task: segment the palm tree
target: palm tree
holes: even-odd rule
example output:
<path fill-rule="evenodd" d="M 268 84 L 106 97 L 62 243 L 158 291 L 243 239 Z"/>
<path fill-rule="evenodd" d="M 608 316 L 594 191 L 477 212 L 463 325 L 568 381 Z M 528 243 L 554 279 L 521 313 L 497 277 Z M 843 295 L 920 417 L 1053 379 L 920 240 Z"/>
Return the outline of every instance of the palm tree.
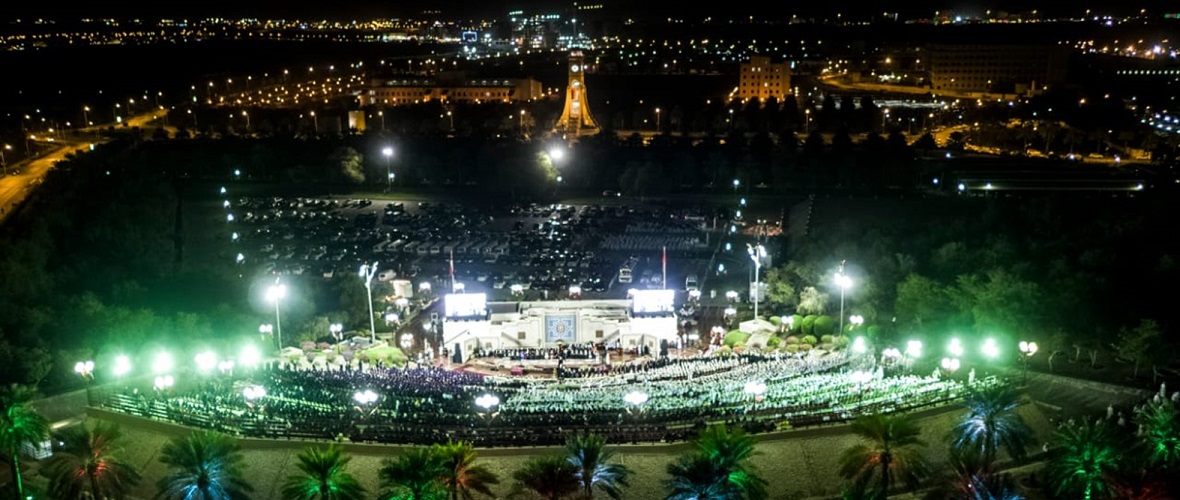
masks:
<path fill-rule="evenodd" d="M 1008 474 L 998 472 L 993 469 L 994 463 L 986 462 L 975 449 L 959 450 L 952 448 L 948 462 L 948 471 L 943 481 L 924 496 L 929 500 L 1019 500 L 1024 498 L 1015 492 L 1014 479 Z"/>
<path fill-rule="evenodd" d="M 666 500 L 740 500 L 742 496 L 739 488 L 729 481 L 728 474 L 720 464 L 711 460 L 699 453 L 691 453 L 680 457 L 674 462 L 668 464 L 667 469 L 669 480 L 665 483 L 669 491 Z"/>
<path fill-rule="evenodd" d="M 577 434 L 568 439 L 565 446 L 568 462 L 577 469 L 577 475 L 583 496 L 588 499 L 593 498 L 593 491 L 595 487 L 599 488 L 611 498 L 616 499 L 621 498 L 621 488 L 628 486 L 628 477 L 631 471 L 625 465 L 609 463 L 614 456 L 614 452 L 605 448 L 605 438 L 596 434 L 588 433 L 586 434 Z"/>
<path fill-rule="evenodd" d="M 310 447 L 299 453 L 297 466 L 302 473 L 290 475 L 282 489 L 283 498 L 295 500 L 362 500 L 365 496 L 364 489 L 352 475 L 345 470 L 352 457 L 343 455 L 343 450 L 334 444 L 326 448 Z"/>
<path fill-rule="evenodd" d="M 378 475 L 383 491 L 380 498 L 396 498 L 406 500 L 430 500 L 446 497 L 440 480 L 445 470 L 440 458 L 430 447 L 416 447 L 408 450 L 391 459 L 384 459 Z"/>
<path fill-rule="evenodd" d="M 840 473 L 842 477 L 854 480 L 856 491 L 872 490 L 872 497 L 885 499 L 894 483 L 900 481 L 912 490 L 927 473 L 926 464 L 921 454 L 924 443 L 919 436 L 919 427 L 905 414 L 893 415 L 875 414 L 861 417 L 851 423 L 849 429 L 863 441 L 844 451 L 840 458 Z"/>
<path fill-rule="evenodd" d="M 980 390 L 972 390 L 965 399 L 964 404 L 968 412 L 953 430 L 953 446 L 959 450 L 973 449 L 987 465 L 994 464 L 998 449 L 1002 447 L 1014 459 L 1023 460 L 1026 456 L 1029 445 L 1033 438 L 1032 430 L 1016 411 L 1019 404 L 1019 394 L 1010 386 L 994 386 Z"/>
<path fill-rule="evenodd" d="M 83 425 L 65 430 L 61 438 L 62 446 L 45 464 L 50 480 L 50 493 L 55 497 L 63 499 L 76 499 L 82 497 L 85 491 L 93 499 L 124 497 L 130 489 L 139 484 L 141 477 L 138 471 L 120 458 L 123 433 L 117 424 L 101 421 L 94 425 Z"/>
<path fill-rule="evenodd" d="M 172 470 L 159 480 L 156 499 L 179 500 L 245 500 L 253 489 L 244 479 L 243 457 L 237 443 L 230 437 L 220 433 L 206 430 L 194 432 L 186 436 L 173 438 L 162 447 L 160 461 Z"/>
<path fill-rule="evenodd" d="M 766 487 L 767 482 L 755 473 L 748 461 L 755 453 L 756 440 L 740 428 L 730 429 L 724 425 L 714 425 L 704 429 L 694 442 L 695 448 L 693 452 L 668 465 L 667 471 L 670 477 L 667 484 L 670 491 L 669 498 L 683 499 L 702 498 L 735 498 L 758 499 L 767 497 Z"/>
<path fill-rule="evenodd" d="M 1120 452 L 1121 446 L 1112 429 L 1104 421 L 1084 422 L 1064 425 L 1057 432 L 1054 438 L 1055 446 L 1051 451 L 1046 470 L 1059 495 L 1088 500 L 1092 498 L 1106 496 L 1110 491 L 1110 479 L 1114 474 L 1123 458 Z"/>
<path fill-rule="evenodd" d="M 514 471 L 512 475 L 515 480 L 514 491 L 519 492 L 530 490 L 536 493 L 546 500 L 557 500 L 579 491 L 580 483 L 578 475 L 579 470 L 563 456 L 543 456 L 533 458 L 526 462 L 522 468 Z"/>
<path fill-rule="evenodd" d="M 1146 448 L 1147 458 L 1149 463 L 1165 468 L 1174 467 L 1180 460 L 1180 413 L 1171 399 L 1161 398 L 1157 401 L 1149 401 L 1136 417 L 1143 429 L 1142 439 Z"/>
<path fill-rule="evenodd" d="M 499 483 L 499 479 L 488 469 L 484 466 L 475 464 L 476 454 L 470 443 L 450 441 L 444 444 L 434 444 L 434 451 L 443 466 L 442 483 L 449 493 L 450 500 L 457 500 L 461 496 L 465 499 L 473 498 L 472 491 L 491 496 L 490 486 Z"/>
<path fill-rule="evenodd" d="M 4 410 L 0 418 L 0 450 L 8 460 L 15 487 L 17 500 L 23 500 L 25 497 L 20 469 L 19 459 L 22 447 L 26 442 L 39 443 L 45 440 L 49 435 L 49 422 L 29 405 L 30 394 L 24 391 L 12 390 L 3 398 Z"/>

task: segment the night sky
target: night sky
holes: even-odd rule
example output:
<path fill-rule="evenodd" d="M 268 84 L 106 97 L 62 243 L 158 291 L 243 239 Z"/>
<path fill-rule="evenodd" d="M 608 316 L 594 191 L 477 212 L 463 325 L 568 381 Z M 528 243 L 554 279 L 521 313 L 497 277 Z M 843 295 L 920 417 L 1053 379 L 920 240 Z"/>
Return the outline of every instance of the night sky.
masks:
<path fill-rule="evenodd" d="M 6 6 L 0 17 L 48 17 L 62 19 L 85 17 L 213 17 L 306 18 L 346 19 L 376 17 L 410 17 L 427 10 L 441 11 L 447 18 L 500 17 L 509 10 L 542 11 L 561 11 L 573 5 L 572 1 L 548 0 L 384 0 L 338 0 L 330 2 L 299 2 L 272 0 L 173 2 L 154 0 L 126 0 L 115 4 L 111 2 L 15 2 Z M 671 12 L 686 15 L 785 15 L 820 16 L 837 12 L 852 16 L 887 11 L 900 13 L 903 18 L 927 17 L 937 10 L 951 9 L 963 13 L 981 12 L 988 9 L 1019 11 L 1038 9 L 1048 14 L 1077 14 L 1090 7 L 1096 12 L 1118 14 L 1145 8 L 1153 12 L 1180 11 L 1180 6 L 1173 0 L 1146 0 L 1127 2 L 1064 2 L 1060 0 L 1027 1 L 1023 0 L 830 0 L 822 2 L 750 1 L 745 6 L 715 2 L 671 0 L 582 0 L 583 4 L 601 3 L 609 7 L 637 10 L 638 15 L 666 15 Z"/>

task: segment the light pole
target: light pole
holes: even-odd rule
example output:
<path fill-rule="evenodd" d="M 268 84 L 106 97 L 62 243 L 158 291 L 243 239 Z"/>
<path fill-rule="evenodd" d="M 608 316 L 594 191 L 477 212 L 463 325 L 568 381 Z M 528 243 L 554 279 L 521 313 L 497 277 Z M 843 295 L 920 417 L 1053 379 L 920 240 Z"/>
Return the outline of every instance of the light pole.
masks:
<path fill-rule="evenodd" d="M 339 342 L 343 340 L 342 339 L 343 325 L 339 323 L 330 324 L 329 329 L 331 336 Z"/>
<path fill-rule="evenodd" d="M 246 128 L 248 132 L 250 128 L 250 118 L 247 112 L 248 111 L 242 110 L 241 115 L 245 118 L 246 122 Z"/>
<path fill-rule="evenodd" d="M 835 277 L 836 284 L 840 289 L 840 316 L 839 327 L 842 335 L 844 332 L 844 312 L 845 292 L 852 283 L 851 278 L 844 274 L 844 269 L 845 261 L 841 261 L 839 269 Z"/>
<path fill-rule="evenodd" d="M 80 361 L 75 364 L 74 371 L 86 382 L 87 404 L 89 406 L 94 406 L 91 389 L 91 383 L 94 378 L 93 371 L 95 366 L 94 361 Z"/>
<path fill-rule="evenodd" d="M 273 302 L 275 306 L 276 324 L 275 328 L 279 350 L 281 353 L 282 344 L 281 335 L 280 302 L 285 297 L 287 290 L 286 286 L 276 279 L 276 282 L 268 287 L 266 295 L 267 299 Z"/>
<path fill-rule="evenodd" d="M 520 127 L 521 133 L 523 136 L 526 132 L 524 119 L 526 112 L 523 108 L 520 112 Z"/>
<path fill-rule="evenodd" d="M 764 246 L 760 244 L 756 246 L 747 243 L 748 249 L 748 253 L 754 264 L 755 271 L 753 288 L 754 287 L 753 295 L 754 301 L 754 318 L 758 319 L 758 309 L 761 292 L 760 287 L 760 273 L 761 261 L 767 254 Z"/>
<path fill-rule="evenodd" d="M 623 399 L 625 403 L 629 405 L 629 411 L 634 415 L 642 411 L 643 410 L 642 406 L 649 400 L 649 395 L 639 390 L 633 390 L 624 395 Z"/>
<path fill-rule="evenodd" d="M 4 175 L 7 176 L 7 163 L 4 151 L 9 151 L 13 148 L 8 144 L 4 144 L 3 149 L 0 149 L 0 168 L 2 166 Z"/>
<path fill-rule="evenodd" d="M 1038 350 L 1038 346 L 1036 342 L 1024 341 L 1019 342 L 1019 351 L 1025 355 L 1021 358 L 1022 364 L 1022 385 L 1027 385 L 1027 372 L 1028 364 L 1031 358 Z"/>
<path fill-rule="evenodd" d="M 453 115 L 452 111 L 447 111 L 446 116 L 448 117 L 449 121 L 449 126 L 451 131 L 454 131 L 454 128 Z"/>
<path fill-rule="evenodd" d="M 354 393 L 353 398 L 358 404 L 357 409 L 361 414 L 361 415 L 366 417 L 372 414 L 376 408 L 370 405 L 378 400 L 378 394 L 370 389 L 366 389 L 363 391 L 358 391 Z"/>
<path fill-rule="evenodd" d="M 657 120 L 656 133 L 659 134 L 661 129 L 661 109 L 657 107 L 655 109 L 655 113 Z"/>
<path fill-rule="evenodd" d="M 732 180 L 732 184 L 734 191 L 735 197 L 737 194 L 737 190 L 740 185 L 740 180 L 736 178 Z"/>
<path fill-rule="evenodd" d="M 318 134 L 318 119 L 314 110 L 309 112 L 310 115 L 313 119 L 313 126 L 316 133 Z"/>
<path fill-rule="evenodd" d="M 387 146 L 382 149 L 382 153 L 385 159 L 387 170 L 387 184 L 386 193 L 390 192 L 392 188 L 392 182 L 393 176 L 391 170 L 391 159 L 393 155 L 393 151 L 392 147 Z"/>
<path fill-rule="evenodd" d="M 88 114 L 90 110 L 89 106 L 83 106 L 83 115 L 84 119 L 83 121 L 84 127 L 90 125 L 89 119 L 88 118 Z"/>
<path fill-rule="evenodd" d="M 359 270 L 359 277 L 363 279 L 367 291 L 369 311 L 369 317 L 371 337 L 372 342 L 376 342 L 375 331 L 375 324 L 373 308 L 371 282 L 373 277 L 376 273 L 379 264 L 375 262 L 371 264 L 362 264 Z"/>

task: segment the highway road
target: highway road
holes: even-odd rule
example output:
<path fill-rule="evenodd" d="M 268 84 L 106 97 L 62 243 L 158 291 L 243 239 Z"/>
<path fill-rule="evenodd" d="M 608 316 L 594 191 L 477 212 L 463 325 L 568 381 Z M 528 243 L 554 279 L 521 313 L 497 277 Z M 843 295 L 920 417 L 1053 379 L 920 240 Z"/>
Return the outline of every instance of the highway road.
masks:
<path fill-rule="evenodd" d="M 89 150 L 91 141 L 63 140 L 45 144 L 57 144 L 57 148 L 42 156 L 24 162 L 16 173 L 0 178 L 0 223 L 8 217 L 41 182 L 46 174 L 57 162 L 62 160 L 71 152 Z M 162 117 L 165 111 L 157 110 L 153 112 L 133 117 L 127 120 L 127 126 L 144 128 L 152 122 Z M 84 137 L 92 138 L 95 144 L 109 140 L 99 135 L 88 135 Z M 79 131 L 84 133 L 97 131 L 103 127 L 90 127 Z"/>

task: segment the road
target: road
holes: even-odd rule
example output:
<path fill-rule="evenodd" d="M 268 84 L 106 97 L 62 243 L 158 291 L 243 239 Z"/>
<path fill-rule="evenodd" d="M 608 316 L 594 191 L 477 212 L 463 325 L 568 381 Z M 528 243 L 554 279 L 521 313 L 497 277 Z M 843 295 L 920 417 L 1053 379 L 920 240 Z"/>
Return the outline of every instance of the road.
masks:
<path fill-rule="evenodd" d="M 86 151 L 92 142 L 87 141 L 67 140 L 53 142 L 59 146 L 46 154 L 28 161 L 15 173 L 0 178 L 0 222 L 4 221 L 42 181 L 47 172 L 59 161 L 64 160 L 67 154 L 77 151 Z M 165 111 L 158 110 L 127 119 L 127 126 L 145 128 L 149 123 L 162 117 Z M 87 138 L 92 138 L 95 145 L 110 140 L 100 135 L 88 135 Z M 80 133 L 91 133 L 99 131 L 102 127 L 91 127 L 84 129 L 79 129 Z"/>

